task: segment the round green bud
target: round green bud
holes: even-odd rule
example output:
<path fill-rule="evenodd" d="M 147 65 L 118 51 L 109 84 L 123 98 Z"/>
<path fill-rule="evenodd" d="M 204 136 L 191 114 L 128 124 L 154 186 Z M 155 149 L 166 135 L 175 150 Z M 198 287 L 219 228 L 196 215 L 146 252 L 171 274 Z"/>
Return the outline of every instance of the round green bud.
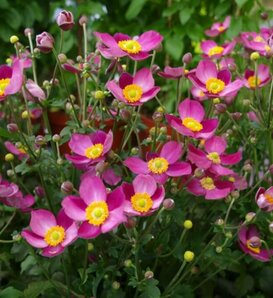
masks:
<path fill-rule="evenodd" d="M 250 60 L 255 61 L 259 59 L 260 58 L 260 54 L 257 52 L 253 52 L 252 54 L 251 52 L 250 59 Z"/>
<path fill-rule="evenodd" d="M 194 260 L 194 256 L 195 256 L 193 252 L 191 251 L 186 251 L 184 254 L 184 261 L 188 262 L 192 262 Z"/>
<path fill-rule="evenodd" d="M 22 119 L 28 119 L 29 118 L 29 114 L 28 111 L 24 110 L 26 111 L 23 111 L 21 115 Z"/>
<path fill-rule="evenodd" d="M 217 246 L 215 249 L 216 253 L 221 253 L 223 250 L 221 246 Z"/>
<path fill-rule="evenodd" d="M 132 266 L 133 264 L 131 260 L 129 259 L 128 259 L 124 261 L 124 266 L 127 267 L 127 268 Z"/>
<path fill-rule="evenodd" d="M 120 283 L 116 281 L 115 280 L 112 284 L 112 288 L 115 290 L 118 290 L 120 287 Z"/>
<path fill-rule="evenodd" d="M 193 226 L 193 224 L 191 220 L 185 220 L 183 224 L 184 228 L 188 230 L 192 228 Z"/>
<path fill-rule="evenodd" d="M 19 38 L 15 35 L 14 35 L 10 37 L 10 43 L 14 44 L 18 42 L 19 40 Z"/>
<path fill-rule="evenodd" d="M 104 100 L 105 99 L 105 95 L 103 91 L 99 90 L 95 91 L 95 92 L 94 96 L 96 100 Z"/>
<path fill-rule="evenodd" d="M 10 162 L 14 160 L 14 155 L 11 153 L 9 153 L 5 155 L 5 161 Z"/>

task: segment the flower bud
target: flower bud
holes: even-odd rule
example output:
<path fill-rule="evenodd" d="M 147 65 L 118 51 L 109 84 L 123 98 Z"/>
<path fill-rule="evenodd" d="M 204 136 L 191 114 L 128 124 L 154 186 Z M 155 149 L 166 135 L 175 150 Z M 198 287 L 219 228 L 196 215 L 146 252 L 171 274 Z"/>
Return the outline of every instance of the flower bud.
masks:
<path fill-rule="evenodd" d="M 130 111 L 127 109 L 121 109 L 120 111 L 120 115 L 123 120 L 127 122 L 131 119 L 131 111 Z"/>
<path fill-rule="evenodd" d="M 6 64 L 11 65 L 12 63 L 12 59 L 11 58 L 7 58 L 6 60 Z"/>
<path fill-rule="evenodd" d="M 163 113 L 157 111 L 155 112 L 154 112 L 152 117 L 154 121 L 154 122 L 158 123 L 162 122 L 164 117 L 163 118 Z"/>
<path fill-rule="evenodd" d="M 165 111 L 165 109 L 163 107 L 159 106 L 156 110 L 159 112 L 164 113 Z"/>
<path fill-rule="evenodd" d="M 250 212 L 246 214 L 245 219 L 246 222 L 249 223 L 254 220 L 255 216 L 256 218 L 256 213 L 254 212 Z"/>
<path fill-rule="evenodd" d="M 57 164 L 60 165 L 64 164 L 63 163 L 63 159 L 62 158 L 58 158 L 57 160 Z"/>
<path fill-rule="evenodd" d="M 44 53 L 48 53 L 52 51 L 54 44 L 54 40 L 53 36 L 49 33 L 48 32 L 44 32 L 36 36 L 36 43 L 37 47 L 40 51 Z"/>
<path fill-rule="evenodd" d="M 239 192 L 240 191 L 233 191 L 232 190 L 231 195 L 234 199 L 238 199 L 240 195 Z"/>
<path fill-rule="evenodd" d="M 95 91 L 95 92 L 94 96 L 96 100 L 104 100 L 105 99 L 105 95 L 103 91 L 99 90 Z"/>
<path fill-rule="evenodd" d="M 16 123 L 9 123 L 7 126 L 7 130 L 12 133 L 17 132 L 18 131 L 18 127 Z"/>
<path fill-rule="evenodd" d="M 196 168 L 194 172 L 194 176 L 198 178 L 200 178 L 204 176 L 204 170 L 200 168 Z"/>
<path fill-rule="evenodd" d="M 186 251 L 184 254 L 184 260 L 187 262 L 192 262 L 194 258 L 194 253 L 191 251 Z"/>
<path fill-rule="evenodd" d="M 191 220 L 185 220 L 183 224 L 184 228 L 188 230 L 192 228 L 193 226 L 193 224 Z"/>
<path fill-rule="evenodd" d="M 45 192 L 43 187 L 41 186 L 36 186 L 34 190 L 34 192 L 37 196 L 41 198 L 45 196 Z"/>
<path fill-rule="evenodd" d="M 260 58 L 260 54 L 257 52 L 253 52 L 252 54 L 251 52 L 250 59 L 250 60 L 255 61 L 259 59 Z"/>
<path fill-rule="evenodd" d="M 182 59 L 183 63 L 185 64 L 189 64 L 192 60 L 192 54 L 189 52 L 185 54 L 184 55 Z"/>
<path fill-rule="evenodd" d="M 242 114 L 242 113 L 239 112 L 235 112 L 231 114 L 233 119 L 237 121 L 238 120 L 241 118 Z"/>
<path fill-rule="evenodd" d="M 215 249 L 216 253 L 221 253 L 223 250 L 221 246 L 217 246 Z"/>
<path fill-rule="evenodd" d="M 22 119 L 28 119 L 29 117 L 29 115 L 28 110 L 27 112 L 26 110 L 22 112 L 21 115 Z"/>
<path fill-rule="evenodd" d="M 112 284 L 112 288 L 115 290 L 118 290 L 120 287 L 120 283 L 116 281 L 115 280 Z"/>
<path fill-rule="evenodd" d="M 224 220 L 222 218 L 218 218 L 215 222 L 216 225 L 221 226 L 224 224 Z"/>
<path fill-rule="evenodd" d="M 56 143 L 60 141 L 61 139 L 60 135 L 58 134 L 54 134 L 52 138 L 53 142 L 57 142 Z"/>
<path fill-rule="evenodd" d="M 90 252 L 94 250 L 94 246 L 93 243 L 88 243 L 88 251 Z"/>
<path fill-rule="evenodd" d="M 220 104 L 215 104 L 215 108 L 217 112 L 221 113 L 225 113 L 227 108 L 226 104 L 222 103 L 218 103 Z"/>
<path fill-rule="evenodd" d="M 85 25 L 88 21 L 88 20 L 87 16 L 84 15 L 80 17 L 82 18 L 79 19 L 79 23 L 82 27 L 84 23 Z"/>
<path fill-rule="evenodd" d="M 136 225 L 136 219 L 132 217 L 130 217 L 126 220 L 128 221 L 124 223 L 125 227 L 129 229 L 134 228 Z"/>
<path fill-rule="evenodd" d="M 152 64 L 151 70 L 153 74 L 157 74 L 160 70 L 160 67 L 159 66 L 154 64 L 153 66 Z"/>
<path fill-rule="evenodd" d="M 215 104 L 219 104 L 220 103 L 220 99 L 218 98 L 213 98 L 213 103 Z"/>
<path fill-rule="evenodd" d="M 18 42 L 19 40 L 20 39 L 16 36 L 14 35 L 10 37 L 10 43 L 14 44 Z"/>
<path fill-rule="evenodd" d="M 161 129 L 159 130 L 161 134 L 166 134 L 167 132 L 167 127 L 164 126 L 159 128 Z"/>
<path fill-rule="evenodd" d="M 9 153 L 5 155 L 5 161 L 10 162 L 14 160 L 14 155 L 11 153 Z"/>
<path fill-rule="evenodd" d="M 124 261 L 124 266 L 128 268 L 132 266 L 133 264 L 131 260 L 129 259 L 128 259 Z"/>
<path fill-rule="evenodd" d="M 252 168 L 251 164 L 246 164 L 243 166 L 243 170 L 246 172 L 251 172 L 253 168 Z"/>
<path fill-rule="evenodd" d="M 46 144 L 46 141 L 44 137 L 45 136 L 39 135 L 37 136 L 36 136 L 35 140 L 35 144 L 39 146 L 43 146 L 42 145 Z"/>
<path fill-rule="evenodd" d="M 67 194 L 71 194 L 73 191 L 74 187 L 72 183 L 73 182 L 67 181 L 63 182 L 61 185 L 61 189 L 62 193 Z"/>
<path fill-rule="evenodd" d="M 164 200 L 163 203 L 163 207 L 167 210 L 171 210 L 175 207 L 175 203 L 174 200 L 173 200 L 169 198 L 168 198 Z"/>
<path fill-rule="evenodd" d="M 225 234 L 226 238 L 231 239 L 233 236 L 234 235 L 230 232 L 228 232 Z"/>
<path fill-rule="evenodd" d="M 154 277 L 154 273 L 151 271 L 146 271 L 144 275 L 145 279 L 147 279 L 148 280 L 153 278 Z"/>
<path fill-rule="evenodd" d="M 133 155 L 137 155 L 139 152 L 139 148 L 135 147 L 134 146 L 131 150 L 131 154 Z"/>
<path fill-rule="evenodd" d="M 273 234 L 273 223 L 272 221 L 269 225 L 269 229 L 271 233 L 272 232 Z"/>
<path fill-rule="evenodd" d="M 10 169 L 8 171 L 7 169 L 7 173 L 6 171 L 8 177 L 13 177 L 15 174 L 14 170 Z"/>
<path fill-rule="evenodd" d="M 267 12 L 263 12 L 260 14 L 260 18 L 263 20 L 267 20 L 268 18 L 268 13 Z"/>
<path fill-rule="evenodd" d="M 66 31 L 71 30 L 75 23 L 74 22 L 73 14 L 69 11 L 63 10 L 58 15 L 56 19 L 57 24 L 62 30 Z"/>
<path fill-rule="evenodd" d="M 251 102 L 249 99 L 244 99 L 242 103 L 243 103 L 243 105 L 247 107 L 250 106 Z"/>
<path fill-rule="evenodd" d="M 58 55 L 58 59 L 61 64 L 63 64 L 67 62 L 67 56 L 65 54 L 61 53 L 59 54 Z"/>

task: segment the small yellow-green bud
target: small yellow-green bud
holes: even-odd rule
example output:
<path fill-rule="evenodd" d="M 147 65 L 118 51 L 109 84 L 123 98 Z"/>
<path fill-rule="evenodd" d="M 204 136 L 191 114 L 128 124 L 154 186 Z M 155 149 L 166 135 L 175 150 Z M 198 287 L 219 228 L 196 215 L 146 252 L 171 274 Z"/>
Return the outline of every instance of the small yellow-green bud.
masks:
<path fill-rule="evenodd" d="M 257 52 L 253 52 L 252 54 L 251 52 L 250 59 L 253 61 L 255 61 L 259 59 L 260 58 L 260 54 Z"/>
<path fill-rule="evenodd" d="M 58 134 L 54 134 L 52 138 L 53 142 L 59 142 L 61 139 L 60 135 Z"/>
<path fill-rule="evenodd" d="M 14 35 L 10 37 L 10 43 L 14 44 L 18 42 L 19 40 L 19 38 L 15 35 Z"/>
<path fill-rule="evenodd" d="M 125 70 L 126 72 L 127 68 L 126 64 L 122 64 L 122 68 L 124 72 Z"/>
<path fill-rule="evenodd" d="M 120 287 L 120 283 L 116 281 L 115 280 L 112 284 L 112 288 L 116 290 L 118 290 Z"/>
<path fill-rule="evenodd" d="M 5 155 L 5 161 L 10 162 L 14 160 L 14 155 L 11 153 L 9 153 Z"/>
<path fill-rule="evenodd" d="M 29 114 L 28 111 L 24 110 L 26 111 L 23 111 L 21 115 L 22 119 L 28 119 L 29 118 Z"/>
<path fill-rule="evenodd" d="M 161 113 L 164 113 L 165 111 L 165 109 L 164 108 L 160 106 L 160 107 L 157 108 L 157 111 Z"/>
<path fill-rule="evenodd" d="M 11 58 L 7 58 L 6 61 L 6 62 L 9 66 L 10 64 L 11 66 L 12 60 Z"/>
<path fill-rule="evenodd" d="M 215 249 L 216 253 L 221 253 L 223 250 L 221 246 L 217 246 Z"/>
<path fill-rule="evenodd" d="M 250 221 L 251 223 L 252 219 L 253 221 L 256 216 L 256 213 L 252 212 L 248 212 L 250 213 L 247 213 L 245 217 L 245 221 L 249 223 Z"/>
<path fill-rule="evenodd" d="M 220 103 L 220 99 L 218 98 L 214 98 L 213 101 L 214 104 L 219 104 Z"/>
<path fill-rule="evenodd" d="M 94 96 L 96 100 L 104 100 L 105 98 L 104 92 L 100 90 L 96 90 L 98 91 L 95 91 L 95 95 Z"/>
<path fill-rule="evenodd" d="M 154 277 L 154 273 L 151 271 L 146 271 L 144 275 L 145 279 L 152 279 Z"/>
<path fill-rule="evenodd" d="M 227 238 L 231 239 L 233 236 L 234 235 L 230 232 L 228 232 L 225 234 L 226 238 Z"/>
<path fill-rule="evenodd" d="M 92 243 L 88 243 L 88 251 L 90 252 L 94 250 L 94 245 Z"/>
<path fill-rule="evenodd" d="M 161 127 L 160 130 L 161 135 L 162 134 L 166 134 L 167 132 L 167 127 Z"/>
<path fill-rule="evenodd" d="M 193 224 L 191 220 L 185 220 L 183 226 L 184 224 L 184 228 L 188 230 L 192 228 L 193 226 Z"/>
<path fill-rule="evenodd" d="M 194 260 L 194 256 L 195 256 L 193 252 L 191 251 L 186 251 L 184 254 L 184 260 L 187 262 L 192 262 Z"/>

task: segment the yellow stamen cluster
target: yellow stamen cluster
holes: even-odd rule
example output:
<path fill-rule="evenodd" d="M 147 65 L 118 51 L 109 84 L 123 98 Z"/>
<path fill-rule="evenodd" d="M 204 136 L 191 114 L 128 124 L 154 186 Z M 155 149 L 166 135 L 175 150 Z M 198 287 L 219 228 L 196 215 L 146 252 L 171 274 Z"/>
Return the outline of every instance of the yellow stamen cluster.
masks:
<path fill-rule="evenodd" d="M 134 40 L 123 40 L 125 41 L 120 41 L 118 42 L 118 46 L 124 51 L 130 54 L 136 54 L 140 52 L 141 50 L 141 46 L 139 42 Z"/>
<path fill-rule="evenodd" d="M 45 235 L 44 239 L 47 244 L 54 247 L 58 245 L 64 241 L 65 237 L 65 231 L 63 227 L 58 225 L 57 225 L 48 229 Z"/>
<path fill-rule="evenodd" d="M 203 129 L 203 125 L 199 122 L 193 118 L 189 117 L 187 117 L 182 120 L 182 124 L 187 128 L 194 132 L 197 132 L 202 130 Z"/>
<path fill-rule="evenodd" d="M 253 89 L 260 85 L 261 81 L 258 76 L 257 78 L 257 82 L 256 80 L 256 76 L 250 76 L 248 79 L 248 83 L 251 89 L 252 87 Z"/>
<path fill-rule="evenodd" d="M 213 47 L 209 50 L 208 55 L 210 57 L 215 55 L 222 54 L 222 53 L 224 50 L 224 48 L 220 46 L 216 46 L 214 47 Z"/>
<path fill-rule="evenodd" d="M 86 218 L 90 225 L 91 224 L 97 226 L 101 225 L 102 224 L 106 221 L 109 216 L 109 212 L 107 203 L 104 201 L 95 201 L 97 202 L 93 202 L 86 208 L 85 213 L 86 211 Z"/>
<path fill-rule="evenodd" d="M 102 155 L 103 151 L 103 145 L 100 143 L 94 145 L 90 147 L 88 147 L 85 151 L 85 156 L 90 159 L 94 159 L 98 158 Z"/>
<path fill-rule="evenodd" d="M 133 103 L 137 102 L 141 99 L 143 92 L 142 88 L 138 85 L 134 84 L 129 84 L 131 85 L 127 85 L 122 91 L 125 98 L 129 103 Z"/>
<path fill-rule="evenodd" d="M 220 92 L 225 89 L 225 84 L 222 80 L 215 78 L 211 78 L 206 81 L 206 89 L 207 89 L 209 93 L 216 94 Z"/>
<path fill-rule="evenodd" d="M 212 178 L 209 177 L 205 177 L 201 179 L 200 182 L 202 187 L 207 190 L 212 190 L 216 188 L 214 184 L 214 182 Z"/>
<path fill-rule="evenodd" d="M 131 198 L 131 202 L 133 209 L 139 212 L 147 212 L 152 208 L 153 202 L 149 194 L 145 192 L 143 193 L 135 193 Z"/>
<path fill-rule="evenodd" d="M 167 160 L 166 159 L 161 157 L 151 159 L 148 163 L 148 167 L 151 172 L 157 174 L 161 174 L 167 171 L 168 169 L 169 164 Z"/>
<path fill-rule="evenodd" d="M 257 254 L 261 253 L 260 252 L 260 247 L 256 247 L 252 245 L 251 240 L 247 240 L 247 248 L 253 252 Z"/>
<path fill-rule="evenodd" d="M 220 164 L 221 162 L 219 154 L 216 152 L 212 152 L 208 154 L 207 153 L 207 158 L 213 162 L 215 164 Z"/>
<path fill-rule="evenodd" d="M 225 29 L 225 27 L 224 26 L 220 26 L 219 28 L 218 26 L 218 30 L 219 32 L 223 32 Z"/>
<path fill-rule="evenodd" d="M 273 204 L 273 197 L 269 194 L 264 194 L 264 196 L 267 202 L 271 204 Z"/>
<path fill-rule="evenodd" d="M 265 42 L 264 38 L 260 36 L 256 36 L 258 37 L 255 37 L 253 41 L 258 42 Z"/>
<path fill-rule="evenodd" d="M 0 96 L 6 95 L 5 94 L 5 90 L 8 85 L 9 85 L 10 81 L 10 79 L 8 78 L 4 79 L 0 79 Z"/>

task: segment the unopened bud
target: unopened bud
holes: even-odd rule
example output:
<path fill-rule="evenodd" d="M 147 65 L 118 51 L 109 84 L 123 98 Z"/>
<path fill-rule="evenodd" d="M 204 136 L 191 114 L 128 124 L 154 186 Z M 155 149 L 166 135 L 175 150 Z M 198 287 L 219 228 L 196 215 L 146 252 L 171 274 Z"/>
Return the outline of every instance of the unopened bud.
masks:
<path fill-rule="evenodd" d="M 61 139 L 60 135 L 58 134 L 54 134 L 52 138 L 53 142 L 57 142 L 56 143 L 60 141 Z"/>
<path fill-rule="evenodd" d="M 62 193 L 67 194 L 71 194 L 73 191 L 74 187 L 72 183 L 73 182 L 67 181 L 63 182 L 61 185 L 61 189 Z"/>
<path fill-rule="evenodd" d="M 133 264 L 131 260 L 130 259 L 126 259 L 124 262 L 124 266 L 127 267 L 127 268 L 132 266 Z"/>
<path fill-rule="evenodd" d="M 45 192 L 43 187 L 41 186 L 36 186 L 34 190 L 34 192 L 37 196 L 41 198 L 45 196 Z"/>
<path fill-rule="evenodd" d="M 22 119 L 28 119 L 29 117 L 29 115 L 28 110 L 27 112 L 26 110 L 22 112 L 21 115 Z"/>
<path fill-rule="evenodd" d="M 10 43 L 14 44 L 18 42 L 19 40 L 20 39 L 16 36 L 14 35 L 10 37 Z"/>
<path fill-rule="evenodd" d="M 213 103 L 215 104 L 219 104 L 220 103 L 220 99 L 218 98 L 213 98 Z"/>
<path fill-rule="evenodd" d="M 269 229 L 271 233 L 272 232 L 273 234 L 273 223 L 272 221 L 269 225 Z"/>
<path fill-rule="evenodd" d="M 32 35 L 33 34 L 33 30 L 30 28 L 25 28 L 24 33 L 25 36 Z"/>
<path fill-rule="evenodd" d="M 218 103 L 220 104 L 215 104 L 215 108 L 218 113 L 225 113 L 227 108 L 226 104 L 222 103 Z"/>
<path fill-rule="evenodd" d="M 251 52 L 250 59 L 250 60 L 255 61 L 259 59 L 260 58 L 260 54 L 257 52 L 253 52 L 252 54 Z"/>
<path fill-rule="evenodd" d="M 228 232 L 225 234 L 226 238 L 231 239 L 233 236 L 234 235 L 230 232 Z"/>
<path fill-rule="evenodd" d="M 84 15 L 80 17 L 79 22 L 79 23 L 82 27 L 84 23 L 85 25 L 88 21 L 88 20 L 87 16 Z"/>
<path fill-rule="evenodd" d="M 144 275 L 145 279 L 152 279 L 154 277 L 154 273 L 151 271 L 146 271 Z"/>
<path fill-rule="evenodd" d="M 59 54 L 58 55 L 58 59 L 61 64 L 63 64 L 67 62 L 67 56 L 65 54 L 61 53 Z"/>
<path fill-rule="evenodd" d="M 251 172 L 253 168 L 252 168 L 251 164 L 246 164 L 243 166 L 243 170 L 246 172 Z"/>
<path fill-rule="evenodd" d="M 46 141 L 44 137 L 45 136 L 39 135 L 37 136 L 36 136 L 35 140 L 35 144 L 39 146 L 43 146 L 42 145 L 46 144 Z"/>
<path fill-rule="evenodd" d="M 64 164 L 63 163 L 63 159 L 62 158 L 58 158 L 57 160 L 57 164 L 60 165 Z"/>
<path fill-rule="evenodd" d="M 129 229 L 134 228 L 136 225 L 136 219 L 132 217 L 130 217 L 126 220 L 128 221 L 124 223 L 125 227 Z"/>
<path fill-rule="evenodd" d="M 251 102 L 249 99 L 244 99 L 243 101 L 243 105 L 247 107 L 250 106 Z"/>
<path fill-rule="evenodd" d="M 18 127 L 17 124 L 13 123 L 9 123 L 7 126 L 7 130 L 12 133 L 17 132 L 18 131 Z"/>
<path fill-rule="evenodd" d="M 194 176 L 198 178 L 200 178 L 204 176 L 204 170 L 200 168 L 196 168 L 194 172 Z"/>
<path fill-rule="evenodd" d="M 131 150 L 131 154 L 133 155 L 137 155 L 139 152 L 139 148 L 135 147 L 134 146 Z"/>
<path fill-rule="evenodd" d="M 167 127 L 164 126 L 160 128 L 160 133 L 162 134 L 166 134 L 167 132 Z"/>
<path fill-rule="evenodd" d="M 262 12 L 260 15 L 261 19 L 263 20 L 267 20 L 268 18 L 268 13 L 266 12 Z"/>
<path fill-rule="evenodd" d="M 112 288 L 115 290 L 118 290 L 120 287 L 120 283 L 116 281 L 115 280 L 112 284 Z"/>
<path fill-rule="evenodd" d="M 153 66 L 152 64 L 151 70 L 153 74 L 157 74 L 160 70 L 160 67 L 159 66 L 154 64 Z"/>
<path fill-rule="evenodd" d="M 94 250 L 94 246 L 93 243 L 88 243 L 88 251 L 90 252 Z"/>
<path fill-rule="evenodd" d="M 187 262 L 189 262 L 193 261 L 194 257 L 194 253 L 191 251 L 186 251 L 184 254 L 184 260 Z"/>
<path fill-rule="evenodd" d="M 164 117 L 163 118 L 163 113 L 157 111 L 155 112 L 154 113 L 152 117 L 154 121 L 154 122 L 158 123 L 162 122 Z"/>
<path fill-rule="evenodd" d="M 254 212 L 250 212 L 246 214 L 245 219 L 246 222 L 249 223 L 254 220 L 255 216 L 256 218 L 256 213 Z"/>
<path fill-rule="evenodd" d="M 163 207 L 167 210 L 171 210 L 175 207 L 175 203 L 173 199 L 168 198 L 164 200 L 163 203 Z"/>
<path fill-rule="evenodd" d="M 215 249 L 216 253 L 221 253 L 223 250 L 221 246 L 217 246 Z"/>
<path fill-rule="evenodd" d="M 243 113 L 237 112 L 231 114 L 233 119 L 237 121 L 238 120 L 241 118 L 242 114 Z"/>
<path fill-rule="evenodd" d="M 10 162 L 14 160 L 14 155 L 11 153 L 9 153 L 5 155 L 5 161 Z"/>
<path fill-rule="evenodd" d="M 182 62 L 185 64 L 189 64 L 192 60 L 192 54 L 189 52 L 185 54 L 184 55 L 182 59 Z"/>
<path fill-rule="evenodd" d="M 257 140 L 256 137 L 252 137 L 251 136 L 250 141 L 252 144 L 256 144 Z"/>
<path fill-rule="evenodd" d="M 7 173 L 6 171 L 8 177 L 13 177 L 15 174 L 14 170 L 10 169 L 8 171 L 7 169 Z"/>
<path fill-rule="evenodd" d="M 184 228 L 188 230 L 192 228 L 193 226 L 193 224 L 191 220 L 185 220 L 183 224 Z"/>
<path fill-rule="evenodd" d="M 222 218 L 218 218 L 215 222 L 216 225 L 221 226 L 224 224 L 224 220 Z"/>
<path fill-rule="evenodd" d="M 103 91 L 99 90 L 95 91 L 95 92 L 94 96 L 96 100 L 104 100 L 105 99 L 105 95 Z"/>
<path fill-rule="evenodd" d="M 239 195 L 239 191 L 232 191 L 231 194 L 231 196 L 235 199 L 239 198 L 240 194 Z"/>

